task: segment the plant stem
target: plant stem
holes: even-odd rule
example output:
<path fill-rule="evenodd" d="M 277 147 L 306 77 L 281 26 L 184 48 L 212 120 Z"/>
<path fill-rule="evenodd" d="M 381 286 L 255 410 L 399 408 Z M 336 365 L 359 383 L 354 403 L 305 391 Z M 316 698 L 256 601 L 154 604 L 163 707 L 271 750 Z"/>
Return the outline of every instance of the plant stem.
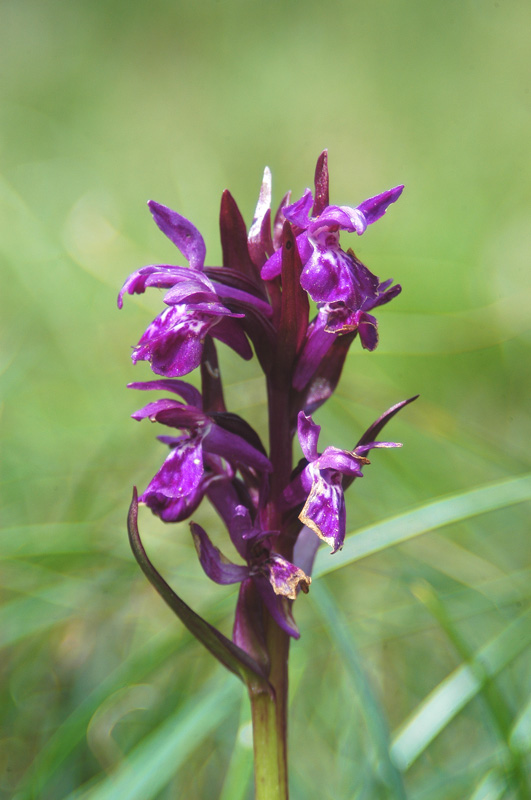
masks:
<path fill-rule="evenodd" d="M 259 688 L 249 687 L 249 692 L 252 713 L 256 800 L 288 800 L 287 751 L 287 707 L 289 636 L 277 626 L 269 616 L 267 622 L 267 639 L 271 660 L 270 682 L 273 688 L 273 694 Z"/>
<path fill-rule="evenodd" d="M 269 679 L 273 691 L 267 691 L 256 683 L 248 683 L 252 714 L 256 800 L 288 800 L 287 726 L 289 635 L 279 627 L 266 611 L 264 617 L 266 643 L 271 665 Z M 290 373 L 284 370 L 278 358 L 277 367 L 268 378 L 269 435 L 270 449 L 269 456 L 274 469 L 271 476 L 269 501 L 266 510 L 268 528 L 281 531 L 282 517 L 280 510 L 281 495 L 288 482 L 292 468 L 292 439 L 289 422 L 289 401 Z M 277 540 L 277 550 L 289 559 L 291 547 L 289 542 L 283 542 L 282 531 Z"/>

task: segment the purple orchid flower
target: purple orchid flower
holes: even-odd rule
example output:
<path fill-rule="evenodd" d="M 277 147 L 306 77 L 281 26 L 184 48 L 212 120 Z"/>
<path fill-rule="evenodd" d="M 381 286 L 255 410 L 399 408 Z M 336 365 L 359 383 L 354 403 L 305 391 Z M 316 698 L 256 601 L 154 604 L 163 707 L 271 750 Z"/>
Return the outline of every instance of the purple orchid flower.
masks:
<path fill-rule="evenodd" d="M 300 200 L 282 209 L 283 216 L 300 232 L 297 237 L 297 245 L 303 266 L 301 277 L 301 286 L 318 305 L 326 320 L 323 329 L 327 332 L 339 334 L 357 330 L 363 347 L 372 351 L 377 345 L 376 319 L 368 313 L 372 309 L 388 302 L 401 292 L 399 284 L 391 287 L 392 279 L 382 283 L 350 250 L 346 252 L 341 249 L 339 241 L 340 231 L 355 232 L 361 236 L 368 226 L 382 217 L 391 203 L 396 202 L 403 190 L 403 186 L 398 186 L 361 203 L 357 208 L 327 205 L 317 216 L 310 216 L 314 200 L 311 190 L 307 189 Z M 281 273 L 281 255 L 277 250 L 264 265 L 261 272 L 263 280 L 273 280 Z"/>
<path fill-rule="evenodd" d="M 249 229 L 230 191 L 223 191 L 220 209 L 221 264 L 206 266 L 206 242 L 191 222 L 162 204 L 148 203 L 155 222 L 185 258 L 185 265 L 151 264 L 131 273 L 119 293 L 118 306 L 122 307 L 124 294 L 143 294 L 150 286 L 164 290 L 164 309 L 148 327 L 133 350 L 132 361 L 146 360 L 160 379 L 130 384 L 130 388 L 167 393 L 131 415 L 138 421 L 146 418 L 172 429 L 158 438 L 168 448 L 165 459 L 139 499 L 166 523 L 189 519 L 204 498 L 212 505 L 236 553 L 235 562 L 225 557 L 222 539 L 212 541 L 205 529 L 192 521 L 190 527 L 202 569 L 215 583 L 240 585 L 231 641 L 181 599 L 148 557 L 138 530 L 138 496 L 135 488 L 128 518 L 129 539 L 137 562 L 154 588 L 193 635 L 226 667 L 246 682 L 251 700 L 258 793 L 287 796 L 286 744 L 287 674 L 289 639 L 300 637 L 291 609 L 299 593 L 309 591 L 313 561 L 322 540 L 335 552 L 343 546 L 346 530 L 345 491 L 355 478 L 362 477 L 368 454 L 374 448 L 400 447 L 399 443 L 379 441 L 383 427 L 415 397 L 399 402 L 374 421 L 351 451 L 330 446 L 318 451 L 320 428 L 310 416 L 335 392 L 353 339 L 358 336 L 364 349 L 373 350 L 379 341 L 374 311 L 398 295 L 402 287 L 380 279 L 340 243 L 341 232 L 362 234 L 400 197 L 403 187 L 399 185 L 354 207 L 330 205 L 327 151 L 317 158 L 313 193 L 308 189 L 295 203 L 287 193 L 274 214 L 271 210 L 271 173 L 265 169 L 253 220 Z M 227 406 L 215 339 L 223 342 L 246 360 L 255 354 L 264 377 L 269 439 L 267 452 L 253 427 Z M 304 457 L 293 471 L 293 438 L 296 428 Z M 198 389 L 179 379 L 198 367 Z M 311 300 L 317 305 L 317 313 L 310 314 Z"/>
<path fill-rule="evenodd" d="M 192 522 L 191 529 L 201 565 L 208 576 L 218 584 L 241 583 L 240 595 L 237 606 L 233 636 L 234 642 L 255 657 L 255 647 L 250 647 L 249 632 L 252 628 L 256 637 L 257 600 L 263 604 L 280 627 L 293 638 L 299 638 L 299 632 L 292 615 L 289 601 L 295 600 L 299 591 L 307 592 L 312 579 L 304 571 L 274 551 L 272 543 L 279 531 L 263 531 L 252 522 L 249 510 L 238 502 L 238 496 L 232 484 L 226 481 L 225 485 L 219 484 L 208 492 L 209 498 L 226 522 L 232 543 L 245 564 L 240 566 L 228 560 L 212 542 L 202 527 Z M 249 596 L 255 591 L 255 601 L 249 606 Z M 251 612 L 253 619 L 248 619 Z"/>
<path fill-rule="evenodd" d="M 133 364 L 142 359 L 149 361 L 155 373 L 169 377 L 179 377 L 187 374 L 200 365 L 205 337 L 209 334 L 230 346 L 243 358 L 249 360 L 252 356 L 252 350 L 239 322 L 245 314 L 235 312 L 226 307 L 219 296 L 215 286 L 203 272 L 206 249 L 203 237 L 191 222 L 163 205 L 150 201 L 148 205 L 159 228 L 174 243 L 189 262 L 189 267 L 154 265 L 144 267 L 131 274 L 124 284 L 118 298 L 118 307 L 122 307 L 124 293 L 141 294 L 149 287 L 168 288 L 163 301 L 169 306 L 149 325 L 132 354 Z M 233 294 L 240 303 L 250 302 L 255 304 L 260 302 L 244 292 L 226 287 L 223 294 L 229 297 Z"/>
<path fill-rule="evenodd" d="M 298 414 L 298 438 L 307 464 L 299 475 L 290 483 L 284 494 L 286 504 L 292 507 L 304 501 L 303 508 L 299 515 L 301 522 L 316 533 L 319 537 L 331 546 L 333 554 L 343 546 L 346 530 L 346 516 L 343 486 L 343 477 L 363 477 L 362 467 L 370 462 L 364 455 L 373 448 L 381 448 L 402 447 L 399 443 L 374 441 L 359 445 L 352 451 L 342 450 L 332 446 L 327 447 L 321 455 L 317 450 L 317 443 L 321 427 L 303 412 Z"/>
<path fill-rule="evenodd" d="M 181 396 L 187 404 L 168 398 L 151 402 L 131 416 L 138 421 L 146 418 L 188 432 L 180 436 L 158 436 L 159 440 L 170 447 L 170 453 L 140 498 L 156 514 L 166 521 L 182 520 L 193 512 L 206 492 L 216 480 L 233 476 L 233 467 L 241 464 L 260 473 L 271 471 L 272 467 L 264 453 L 240 435 L 224 428 L 213 420 L 213 416 L 203 412 L 201 395 L 196 389 L 183 381 L 167 379 L 129 384 L 129 388 L 144 390 L 169 390 Z M 217 415 L 221 422 L 224 415 Z"/>
<path fill-rule="evenodd" d="M 240 585 L 231 640 L 195 612 L 174 590 L 150 560 L 138 531 L 138 495 L 135 488 L 128 517 L 129 540 L 138 564 L 159 595 L 203 646 L 248 686 L 252 709 L 257 795 L 287 797 L 286 725 L 289 639 L 300 635 L 291 610 L 299 592 L 308 593 L 314 559 L 322 540 L 335 552 L 343 546 L 346 530 L 345 489 L 362 474 L 372 448 L 401 447 L 399 443 L 378 441 L 384 426 L 415 397 L 394 404 L 368 428 L 351 451 L 330 446 L 318 451 L 320 428 L 310 416 L 335 392 L 352 342 L 358 336 L 364 349 L 373 350 L 379 341 L 374 311 L 400 294 L 401 287 L 379 279 L 352 252 L 341 248 L 340 232 L 363 234 L 400 197 L 403 187 L 399 185 L 354 207 L 330 205 L 326 149 L 317 159 L 313 193 L 309 189 L 293 204 L 289 193 L 284 196 L 275 215 L 271 210 L 271 174 L 266 167 L 250 230 L 229 190 L 223 192 L 220 209 L 221 264 L 205 266 L 206 245 L 193 223 L 161 204 L 148 203 L 155 222 L 186 259 L 187 265 L 150 264 L 130 274 L 119 293 L 118 306 L 122 307 L 124 294 L 143 294 L 150 286 L 164 290 L 164 309 L 148 327 L 133 350 L 132 361 L 147 360 L 161 379 L 130 384 L 131 388 L 171 393 L 133 413 L 134 420 L 149 419 L 174 429 L 157 438 L 170 449 L 163 463 L 139 499 L 166 523 L 189 519 L 204 498 L 213 507 L 237 554 L 236 563 L 226 558 L 220 529 L 219 550 L 203 527 L 190 521 L 191 531 L 202 569 L 210 579 L 221 585 Z M 269 439 L 267 453 L 256 430 L 227 406 L 215 339 L 223 342 L 246 360 L 255 355 L 264 377 Z M 296 429 L 304 457 L 293 471 L 293 438 Z M 179 378 L 197 368 L 200 391 Z M 311 300 L 317 305 L 317 313 L 310 314 Z"/>

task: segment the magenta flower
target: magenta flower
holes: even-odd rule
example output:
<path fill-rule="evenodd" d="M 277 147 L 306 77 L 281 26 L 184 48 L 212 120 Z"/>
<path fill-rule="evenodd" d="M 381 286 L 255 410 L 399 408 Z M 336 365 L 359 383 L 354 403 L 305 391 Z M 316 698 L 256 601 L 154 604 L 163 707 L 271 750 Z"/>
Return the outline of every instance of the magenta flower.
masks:
<path fill-rule="evenodd" d="M 164 310 L 150 324 L 133 350 L 132 361 L 146 360 L 162 379 L 130 384 L 130 388 L 172 393 L 153 401 L 131 415 L 136 420 L 148 419 L 172 429 L 158 439 L 168 448 L 164 461 L 139 499 L 166 523 L 189 519 L 203 500 L 208 501 L 221 521 L 213 541 L 201 525 L 189 523 L 202 569 L 211 580 L 222 585 L 240 585 L 231 640 L 198 614 L 179 596 L 149 559 L 138 532 L 138 496 L 135 488 L 128 518 L 129 540 L 139 565 L 155 589 L 194 636 L 226 667 L 247 683 L 252 706 L 258 797 L 287 797 L 286 726 L 289 638 L 300 637 L 291 609 L 299 593 L 308 591 L 314 557 L 322 539 L 336 552 L 342 547 L 346 531 L 345 490 L 355 478 L 362 477 L 369 450 L 401 446 L 397 443 L 377 441 L 385 425 L 414 397 L 394 405 L 372 424 L 351 451 L 330 446 L 318 452 L 319 427 L 310 416 L 335 392 L 352 340 L 358 335 L 363 347 L 373 351 L 379 339 L 373 310 L 395 298 L 402 288 L 389 280 L 382 282 L 351 251 L 341 249 L 340 232 L 361 234 L 399 198 L 403 187 L 397 186 L 354 207 L 330 205 L 326 150 L 317 161 L 314 192 L 307 190 L 295 204 L 285 194 L 275 215 L 271 213 L 271 174 L 265 170 L 252 225 L 248 228 L 230 192 L 223 192 L 219 214 L 222 264 L 205 266 L 206 245 L 194 224 L 162 204 L 148 203 L 156 224 L 186 259 L 188 266 L 153 264 L 134 271 L 125 282 L 117 300 L 121 308 L 124 294 L 141 294 L 151 287 L 164 290 Z M 221 341 L 246 360 L 255 354 L 263 375 L 267 416 L 268 450 L 252 426 L 227 408 L 217 348 Z M 293 438 L 297 429 L 304 457 L 293 470 Z M 197 388 L 179 379 L 197 368 Z M 225 558 L 226 544 L 235 548 L 236 562 Z M 317 313 L 311 318 L 311 299 L 317 304 Z M 256 419 L 262 406 L 258 402 L 252 413 Z"/>
<path fill-rule="evenodd" d="M 131 274 L 124 284 L 118 298 L 118 307 L 122 306 L 124 293 L 141 294 L 149 287 L 168 288 L 163 301 L 169 306 L 149 325 L 132 354 L 133 364 L 142 359 L 149 361 L 155 373 L 169 377 L 180 377 L 187 374 L 200 365 L 205 337 L 209 334 L 231 347 L 244 359 L 252 358 L 252 350 L 242 328 L 238 323 L 245 315 L 230 310 L 221 300 L 214 285 L 203 272 L 206 249 L 203 238 L 195 226 L 179 214 L 160 204 L 150 201 L 149 206 L 157 225 L 179 249 L 189 262 L 189 268 L 177 266 L 155 265 L 144 267 Z M 245 292 L 236 289 L 235 294 L 239 302 L 257 302 Z M 224 294 L 231 295 L 230 289 L 226 288 Z"/>
<path fill-rule="evenodd" d="M 295 600 L 299 590 L 307 592 L 311 579 L 298 567 L 273 550 L 273 543 L 279 531 L 263 531 L 252 521 L 249 510 L 238 502 L 237 494 L 229 481 L 225 485 L 219 484 L 208 493 L 209 498 L 226 522 L 231 540 L 237 552 L 246 563 L 240 566 L 228 560 L 212 542 L 202 527 L 192 522 L 191 528 L 201 565 L 210 579 L 219 584 L 242 583 L 236 613 L 233 640 L 245 650 L 249 651 L 249 629 L 255 624 L 249 617 L 248 599 L 252 583 L 259 599 L 280 627 L 293 638 L 299 638 L 299 632 L 291 613 L 289 601 Z M 256 600 L 251 612 L 256 618 Z"/>
<path fill-rule="evenodd" d="M 343 251 L 339 242 L 340 231 L 355 232 L 361 236 L 368 226 L 382 217 L 391 203 L 396 202 L 403 190 L 403 186 L 398 186 L 363 202 L 357 208 L 327 205 L 317 216 L 309 216 L 314 202 L 311 190 L 307 189 L 300 200 L 282 209 L 283 215 L 300 232 L 296 240 L 303 267 L 300 281 L 303 288 L 318 305 L 325 319 L 324 330 L 331 333 L 344 333 L 357 330 L 364 348 L 372 350 L 377 346 L 377 321 L 368 311 L 389 301 L 401 292 L 400 285 L 391 286 L 391 279 L 382 283 L 351 251 Z M 280 252 L 276 251 L 262 268 L 262 279 L 271 280 L 280 275 L 281 265 Z"/>
<path fill-rule="evenodd" d="M 317 443 L 321 428 L 305 412 L 300 412 L 298 418 L 298 438 L 307 464 L 302 471 L 285 490 L 285 502 L 292 507 L 304 500 L 304 506 L 298 517 L 301 521 L 332 547 L 332 554 L 343 547 L 346 530 L 346 514 L 343 487 L 343 477 L 363 477 L 362 466 L 371 462 L 364 455 L 373 448 L 381 448 L 402 447 L 399 443 L 374 441 L 359 445 L 352 451 L 342 450 L 332 446 L 327 447 L 320 455 L 317 450 Z"/>
<path fill-rule="evenodd" d="M 145 503 L 158 515 L 167 521 L 183 520 L 193 512 L 208 489 L 214 481 L 232 476 L 234 470 L 239 464 L 257 473 L 270 472 L 272 467 L 264 453 L 255 446 L 258 438 L 255 433 L 252 444 L 245 437 L 223 427 L 224 415 L 203 413 L 201 395 L 196 389 L 183 381 L 167 379 L 163 380 L 129 384 L 129 388 L 144 390 L 170 390 L 189 402 L 184 403 L 171 399 L 162 399 L 150 403 L 131 416 L 138 421 L 146 418 L 187 432 L 179 436 L 158 436 L 159 440 L 170 447 L 170 453 L 139 499 Z M 242 433 L 247 434 L 247 426 L 241 426 Z M 231 423 L 234 428 L 235 415 L 231 415 Z"/>

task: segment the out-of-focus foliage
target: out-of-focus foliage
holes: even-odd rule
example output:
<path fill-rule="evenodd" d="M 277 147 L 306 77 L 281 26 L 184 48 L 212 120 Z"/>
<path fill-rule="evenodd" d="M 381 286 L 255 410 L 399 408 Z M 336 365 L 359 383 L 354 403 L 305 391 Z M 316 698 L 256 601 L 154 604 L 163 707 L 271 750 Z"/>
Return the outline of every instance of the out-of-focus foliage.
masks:
<path fill-rule="evenodd" d="M 420 391 L 421 398 L 390 426 L 390 438 L 406 443 L 402 451 L 372 454 L 373 464 L 348 492 L 349 531 L 365 530 L 344 549 L 350 564 L 333 567 L 322 552 L 312 591 L 295 606 L 303 637 L 292 646 L 291 775 L 293 797 L 436 800 L 530 797 L 525 775 L 531 740 L 528 504 L 529 376 L 528 372 L 530 163 L 529 7 L 523 0 L 377 3 L 343 2 L 112 0 L 4 0 L 0 12 L 1 502 L 1 796 L 21 800 L 212 798 L 246 800 L 253 795 L 248 707 L 239 684 L 200 649 L 154 594 L 128 553 L 124 522 L 133 482 L 143 489 L 163 457 L 153 428 L 127 418 L 140 402 L 124 385 L 149 376 L 147 365 L 132 367 L 128 354 L 162 299 L 155 291 L 116 310 L 115 295 L 127 274 L 144 263 L 179 263 L 178 254 L 153 225 L 144 203 L 150 197 L 177 209 L 201 228 L 213 263 L 219 260 L 217 217 L 220 191 L 230 187 L 249 223 L 265 163 L 273 170 L 275 197 L 310 186 L 317 153 L 328 146 L 333 202 L 354 204 L 402 181 L 407 187 L 399 203 L 352 247 L 377 275 L 401 282 L 403 294 L 380 314 L 381 345 L 373 355 L 353 347 L 338 393 L 318 415 L 325 444 L 347 447 L 388 405 Z M 153 559 L 193 606 L 228 633 L 235 593 L 207 583 L 196 560 L 187 525 L 165 527 L 144 512 L 140 523 Z M 264 425 L 259 369 L 222 352 L 227 400 L 254 425 Z"/>

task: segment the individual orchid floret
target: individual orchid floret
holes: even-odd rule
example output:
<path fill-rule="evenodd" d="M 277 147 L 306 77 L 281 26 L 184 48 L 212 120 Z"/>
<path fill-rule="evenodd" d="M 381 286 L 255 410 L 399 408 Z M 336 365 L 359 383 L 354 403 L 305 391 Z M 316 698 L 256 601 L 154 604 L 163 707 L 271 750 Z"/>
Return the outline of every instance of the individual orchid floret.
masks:
<path fill-rule="evenodd" d="M 389 301 L 402 291 L 399 285 L 391 287 L 392 280 L 381 282 L 350 250 L 346 252 L 341 248 L 339 238 L 341 231 L 363 233 L 368 226 L 382 217 L 389 206 L 397 200 L 404 186 L 398 186 L 363 202 L 357 207 L 322 205 L 323 195 L 319 188 L 324 174 L 326 186 L 324 197 L 328 197 L 328 175 L 324 163 L 319 173 L 319 161 L 316 173 L 316 200 L 321 213 L 316 213 L 316 203 L 310 189 L 306 190 L 300 200 L 282 209 L 283 215 L 292 225 L 298 234 L 296 240 L 303 267 L 300 280 L 302 287 L 323 311 L 326 320 L 325 331 L 340 334 L 358 330 L 363 347 L 372 351 L 377 345 L 376 319 L 368 311 Z M 272 280 L 281 274 L 281 254 L 278 250 L 264 264 L 261 273 L 263 279 Z"/>
<path fill-rule="evenodd" d="M 169 208 L 150 200 L 148 206 L 158 227 L 177 247 L 189 263 L 189 267 L 161 265 L 151 265 L 140 269 L 131 274 L 124 284 L 118 296 L 118 308 L 122 307 L 124 293 L 135 294 L 143 293 L 147 287 L 153 286 L 161 288 L 169 288 L 182 281 L 192 280 L 196 282 L 195 290 L 200 292 L 200 287 L 202 283 L 207 294 L 212 292 L 213 288 L 207 278 L 202 274 L 206 253 L 206 247 L 203 238 L 197 228 L 188 220 Z"/>
<path fill-rule="evenodd" d="M 151 402 L 131 416 L 138 421 L 146 418 L 187 432 L 179 436 L 159 436 L 159 440 L 170 447 L 170 452 L 160 469 L 151 481 L 140 499 L 165 520 L 181 519 L 193 512 L 209 487 L 216 478 L 232 476 L 232 468 L 242 465 L 259 473 L 271 471 L 271 465 L 265 454 L 254 445 L 259 442 L 256 433 L 252 443 L 236 433 L 225 429 L 214 421 L 213 416 L 204 413 L 201 408 L 201 397 L 195 388 L 181 381 L 166 380 L 130 384 L 130 388 L 142 389 L 169 390 L 188 400 L 188 404 L 167 398 Z M 216 415 L 222 423 L 223 415 Z"/>
<path fill-rule="evenodd" d="M 301 285 L 315 302 L 322 303 L 342 302 L 352 310 L 359 310 L 366 301 L 374 301 L 383 293 L 379 279 L 349 252 L 345 252 L 340 248 L 339 235 L 341 230 L 362 234 L 368 225 L 377 220 L 384 214 L 388 206 L 396 201 L 403 190 L 403 186 L 399 186 L 366 201 L 356 208 L 329 206 L 317 217 L 306 221 L 305 232 L 307 244 L 303 246 L 307 251 L 310 246 L 309 256 L 304 263 L 304 267 L 301 276 Z M 284 209 L 285 218 L 298 224 L 304 222 L 300 215 L 291 213 L 294 206 Z M 401 289 L 395 289 L 396 295 Z"/>
<path fill-rule="evenodd" d="M 245 315 L 229 309 L 220 297 L 215 286 L 203 271 L 206 249 L 202 236 L 191 222 L 163 205 L 150 201 L 149 206 L 157 225 L 179 249 L 189 263 L 189 267 L 162 265 L 151 265 L 140 269 L 129 276 L 119 294 L 117 306 L 122 307 L 124 293 L 141 294 L 149 287 L 168 288 L 164 301 L 168 307 L 149 325 L 132 354 L 133 363 L 142 360 L 150 361 L 154 373 L 169 377 L 179 377 L 187 374 L 200 365 L 205 337 L 209 334 L 230 346 L 244 359 L 252 358 L 252 350 L 239 322 Z M 224 295 L 236 294 L 238 303 L 259 302 L 244 292 L 226 288 Z"/>
<path fill-rule="evenodd" d="M 355 208 L 344 206 L 328 206 L 316 217 L 309 216 L 313 205 L 313 196 L 311 190 L 307 189 L 300 200 L 282 209 L 284 217 L 301 232 L 297 237 L 297 244 L 302 261 L 305 266 L 301 283 L 305 289 L 316 302 L 329 300 L 331 292 L 338 291 L 343 293 L 348 290 L 348 264 L 345 260 L 346 253 L 341 249 L 339 242 L 340 231 L 355 232 L 361 236 L 368 226 L 382 217 L 389 206 L 399 198 L 404 187 L 400 185 L 367 200 Z M 261 273 L 263 279 L 270 280 L 279 275 L 281 270 L 281 256 L 278 251 L 265 263 Z"/>
<path fill-rule="evenodd" d="M 298 432 L 299 440 L 307 465 L 288 487 L 285 493 L 285 500 L 291 506 L 304 501 L 303 508 L 298 517 L 301 521 L 332 547 L 332 554 L 343 546 L 346 529 L 346 516 L 343 486 L 343 477 L 362 477 L 362 467 L 370 462 L 364 455 L 373 448 L 401 447 L 401 444 L 392 442 L 371 442 L 358 446 L 352 451 L 342 450 L 332 446 L 327 447 L 323 453 L 318 453 L 317 448 L 320 426 L 313 422 L 312 418 L 301 411 L 298 417 Z"/>
<path fill-rule="evenodd" d="M 178 377 L 186 375 L 198 367 L 201 361 L 205 337 L 209 334 L 231 347 L 243 358 L 247 360 L 252 357 L 252 351 L 243 331 L 234 321 L 243 318 L 243 314 L 235 314 L 218 302 L 210 303 L 180 303 L 172 306 L 164 311 L 149 325 L 132 354 L 133 363 L 142 360 L 150 361 L 154 373 L 169 377 Z"/>
<path fill-rule="evenodd" d="M 277 623 L 292 637 L 298 638 L 299 633 L 287 604 L 287 600 L 295 600 L 299 590 L 307 592 L 311 580 L 302 570 L 274 551 L 269 540 L 273 532 L 262 532 L 256 529 L 252 522 L 248 509 L 241 505 L 235 505 L 233 511 L 233 516 L 228 528 L 231 538 L 242 558 L 246 561 L 246 565 L 238 565 L 228 560 L 212 542 L 203 528 L 192 522 L 191 529 L 201 565 L 208 576 L 218 584 L 232 584 L 252 580 L 263 603 Z M 244 613 L 246 609 L 240 608 L 236 615 L 237 619 Z M 236 642 L 245 649 L 245 642 Z"/>

